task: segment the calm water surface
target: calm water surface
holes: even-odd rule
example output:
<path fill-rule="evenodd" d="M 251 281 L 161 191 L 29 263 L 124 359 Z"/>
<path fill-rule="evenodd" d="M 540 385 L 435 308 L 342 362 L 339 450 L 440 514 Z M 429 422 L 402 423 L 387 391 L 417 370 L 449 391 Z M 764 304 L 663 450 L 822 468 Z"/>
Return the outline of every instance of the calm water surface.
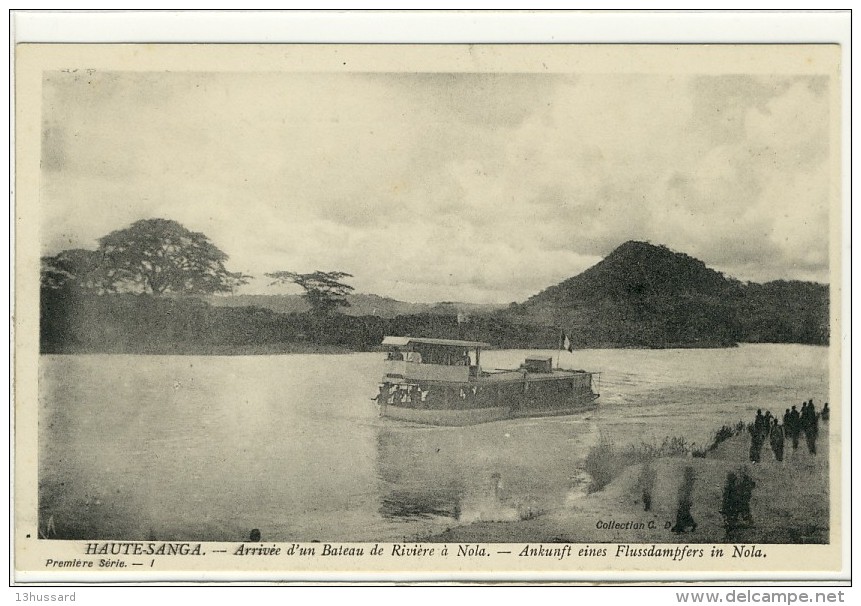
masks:
<path fill-rule="evenodd" d="M 704 445 L 721 425 L 751 418 L 758 407 L 777 413 L 812 396 L 819 407 L 827 397 L 828 348 L 794 345 L 746 345 L 730 350 L 585 350 L 563 355 L 562 366 L 600 371 L 601 407 L 590 413 L 564 417 L 504 421 L 463 428 L 424 427 L 380 418 L 372 400 L 383 369 L 381 354 L 200 357 L 98 355 L 42 356 L 40 368 L 40 511 L 43 530 L 50 518 L 60 538 L 243 541 L 257 527 L 265 541 L 395 541 L 419 537 L 472 521 L 517 519 L 525 511 L 540 511 L 572 504 L 588 482 L 581 465 L 590 448 L 605 440 L 621 445 L 678 437 Z M 484 351 L 481 363 L 486 367 L 514 368 L 528 355 L 546 352 Z"/>

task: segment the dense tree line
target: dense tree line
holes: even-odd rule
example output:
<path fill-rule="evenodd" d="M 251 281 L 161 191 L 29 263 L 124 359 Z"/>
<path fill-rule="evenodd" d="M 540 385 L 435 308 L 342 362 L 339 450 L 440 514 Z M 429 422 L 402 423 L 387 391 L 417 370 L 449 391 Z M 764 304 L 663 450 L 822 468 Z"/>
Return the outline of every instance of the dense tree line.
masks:
<path fill-rule="evenodd" d="M 288 352 L 291 346 L 323 346 L 366 352 L 377 348 L 386 334 L 487 341 L 499 348 L 553 349 L 558 346 L 559 327 L 512 321 L 501 314 L 475 316 L 465 323 L 458 323 L 456 316 L 426 313 L 385 318 L 374 316 L 350 316 L 342 314 L 280 313 L 260 307 L 214 307 L 194 297 L 158 297 L 130 294 L 97 295 L 78 292 L 43 289 L 41 305 L 41 340 L 42 352 L 219 353 L 267 351 L 280 345 Z M 740 342 L 757 342 L 827 344 L 827 326 L 807 306 L 797 313 L 813 315 L 809 322 L 796 322 L 791 315 L 770 313 L 766 304 L 749 313 L 735 315 L 735 323 L 723 323 L 723 307 L 703 308 L 644 322 L 635 318 L 600 314 L 590 322 L 590 312 L 582 312 L 582 318 L 569 333 L 575 347 L 707 347 L 730 346 Z"/>
<path fill-rule="evenodd" d="M 378 348 L 384 336 L 389 334 L 488 341 L 498 346 L 529 348 L 555 348 L 558 341 L 558 330 L 548 327 L 536 331 L 533 327 L 506 322 L 493 317 L 477 318 L 465 324 L 458 324 L 457 317 L 434 314 L 419 314 L 388 319 L 375 316 L 349 316 L 341 314 L 279 313 L 256 307 L 215 307 L 193 297 L 158 297 L 130 294 L 97 295 L 86 293 L 43 289 L 41 305 L 41 348 L 44 353 L 232 353 L 278 350 L 277 346 L 332 347 L 358 351 L 368 351 Z"/>

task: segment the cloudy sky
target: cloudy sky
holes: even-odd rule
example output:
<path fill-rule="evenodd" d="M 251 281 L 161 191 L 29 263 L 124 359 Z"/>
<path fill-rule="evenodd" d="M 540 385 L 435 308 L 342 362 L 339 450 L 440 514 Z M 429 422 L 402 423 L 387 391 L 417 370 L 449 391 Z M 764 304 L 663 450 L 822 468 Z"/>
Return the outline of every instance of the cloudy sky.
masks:
<path fill-rule="evenodd" d="M 41 198 L 43 255 L 69 248 L 96 248 L 97 238 L 142 218 L 164 217 L 204 233 L 230 256 L 229 269 L 258 275 L 275 270 L 351 272 L 356 290 L 412 301 L 516 302 L 589 267 L 627 239 L 647 240 L 696 257 L 728 275 L 746 280 L 797 279 L 827 281 L 829 172 L 836 154 L 829 151 L 828 79 L 821 76 L 701 76 L 585 74 L 367 74 L 50 72 L 44 75 Z M 269 287 L 264 277 L 243 288 L 250 293 L 293 292 Z"/>

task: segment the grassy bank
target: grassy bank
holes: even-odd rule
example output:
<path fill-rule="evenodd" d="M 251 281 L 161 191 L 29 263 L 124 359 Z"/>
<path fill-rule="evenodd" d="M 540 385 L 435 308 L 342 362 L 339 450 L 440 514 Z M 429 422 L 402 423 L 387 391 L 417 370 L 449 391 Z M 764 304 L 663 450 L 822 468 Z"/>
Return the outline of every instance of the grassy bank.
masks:
<path fill-rule="evenodd" d="M 604 475 L 597 483 L 594 477 L 590 493 L 531 519 L 507 522 L 479 522 L 453 528 L 422 540 L 437 542 L 492 542 L 655 543 L 828 543 L 829 534 L 828 425 L 822 425 L 815 455 L 809 454 L 802 438 L 796 451 L 788 442 L 783 461 L 778 462 L 766 444 L 760 463 L 751 464 L 748 458 L 751 436 L 746 432 L 725 432 L 719 442 L 695 454 L 679 440 L 671 440 L 656 449 L 650 446 L 614 452 L 608 445 L 599 445 L 591 463 L 592 470 Z M 728 529 L 722 511 L 728 473 L 738 474 L 747 473 L 755 484 L 749 501 L 751 521 Z M 684 480 L 687 473 L 692 479 L 690 494 L 690 513 L 696 524 L 696 530 L 674 532 Z M 644 477 L 649 479 L 651 504 L 647 512 L 644 501 Z"/>

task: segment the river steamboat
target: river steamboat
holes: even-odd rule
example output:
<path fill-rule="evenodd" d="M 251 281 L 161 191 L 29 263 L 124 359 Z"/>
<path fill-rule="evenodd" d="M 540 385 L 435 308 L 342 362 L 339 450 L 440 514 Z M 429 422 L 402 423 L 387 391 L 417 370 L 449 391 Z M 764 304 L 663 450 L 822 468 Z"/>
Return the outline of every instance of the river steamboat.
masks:
<path fill-rule="evenodd" d="M 381 416 L 418 423 L 449 426 L 462 426 L 513 418 L 572 414 L 594 408 L 597 404 L 597 373 L 580 370 L 553 369 L 551 357 L 527 357 L 518 369 L 483 369 L 480 364 L 481 350 L 491 347 L 488 343 L 457 340 L 386 336 L 382 342 L 387 351 L 386 367 L 376 400 Z"/>

